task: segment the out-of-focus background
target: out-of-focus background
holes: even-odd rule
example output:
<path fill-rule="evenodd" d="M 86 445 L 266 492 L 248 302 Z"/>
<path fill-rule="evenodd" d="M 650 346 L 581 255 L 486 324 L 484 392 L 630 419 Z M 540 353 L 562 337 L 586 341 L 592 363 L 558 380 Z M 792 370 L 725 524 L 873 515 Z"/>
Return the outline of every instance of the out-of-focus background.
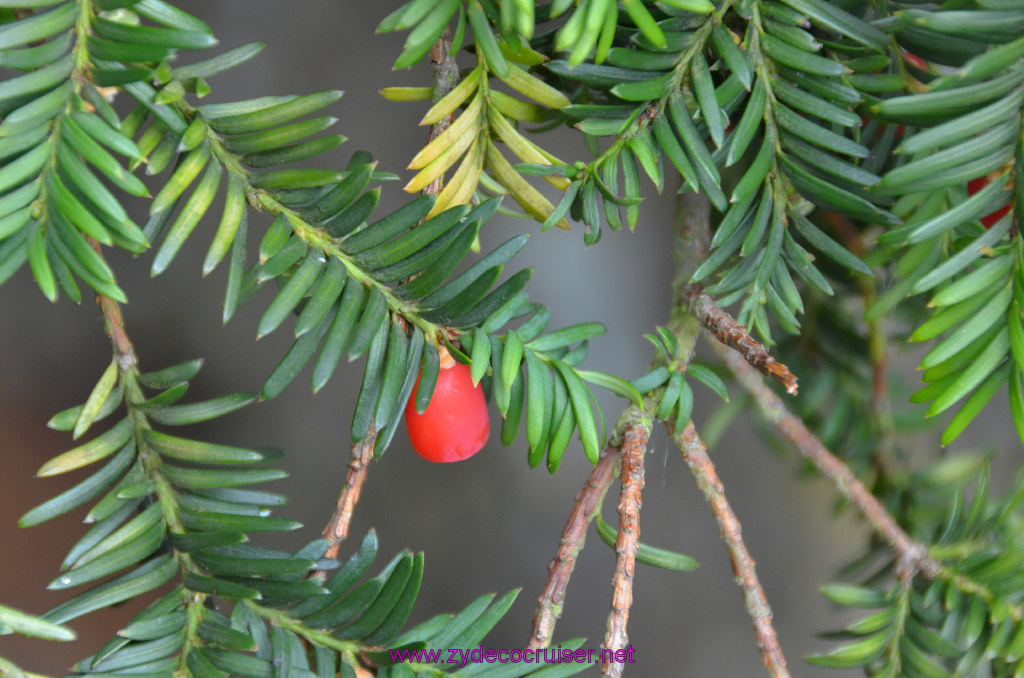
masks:
<path fill-rule="evenodd" d="M 411 623 L 461 608 L 482 593 L 522 588 L 518 603 L 487 640 L 488 647 L 522 648 L 565 520 L 589 469 L 578 443 L 572 444 L 557 475 L 527 468 L 524 443 L 503 449 L 494 434 L 489 448 L 464 464 L 434 465 L 419 460 L 400 431 L 385 456 L 371 467 L 345 556 L 371 526 L 379 532 L 382 565 L 401 548 L 426 551 L 425 583 Z M 69 596 L 46 590 L 67 550 L 81 534 L 84 509 L 32 529 L 17 528 L 19 515 L 82 478 L 35 479 L 34 472 L 44 461 L 71 446 L 69 437 L 44 427 L 53 412 L 83 401 L 109 361 L 109 345 L 94 303 L 49 305 L 35 287 L 26 265 L 0 292 L 0 602 L 40 614 Z M 355 149 L 370 150 L 386 170 L 401 171 L 426 139 L 427 130 L 416 125 L 426 106 L 384 101 L 375 90 L 386 85 L 430 85 L 430 68 L 390 71 L 405 36 L 373 34 L 375 26 L 400 0 L 361 3 L 314 0 L 287 4 L 266 0 L 178 3 L 210 23 L 225 49 L 256 40 L 268 44 L 259 58 L 214 79 L 210 102 L 340 88 L 346 95 L 330 111 L 349 141 L 318 163 L 341 168 Z M 669 573 L 638 565 L 629 633 L 637 662 L 626 675 L 757 676 L 764 672 L 716 525 L 678 453 L 658 429 L 649 448 L 641 525 L 643 541 L 690 554 L 701 563 L 694 573 Z M 830 647 L 814 634 L 847 622 L 816 592 L 857 549 L 865 529 L 848 513 L 837 519 L 831 490 L 822 480 L 800 480 L 795 455 L 773 452 L 741 416 L 711 450 L 756 562 L 794 676 L 821 676 L 831 673 L 805 665 L 800 656 Z M 587 366 L 631 378 L 643 373 L 652 355 L 642 335 L 667 319 L 672 262 L 672 199 L 652 196 L 635 233 L 606 233 L 602 242 L 585 250 L 579 231 L 539 233 L 538 224 L 496 216 L 483 233 L 485 251 L 516 232 L 531 232 L 530 243 L 509 268 L 537 267 L 527 292 L 552 309 L 552 328 L 595 319 L 606 322 L 608 334 L 592 342 Z M 109 255 L 130 298 L 123 312 L 144 369 L 156 369 L 199 356 L 207 360 L 188 397 L 195 400 L 238 391 L 256 391 L 289 345 L 287 328 L 256 342 L 255 329 L 269 292 L 248 303 L 225 328 L 220 321 L 226 265 L 204 280 L 199 270 L 216 222 L 205 221 L 170 269 L 157 279 L 149 278 L 151 256 Z M 277 514 L 302 521 L 305 529 L 255 543 L 295 548 L 317 537 L 334 506 L 349 455 L 349 425 L 361 369 L 344 367 L 316 398 L 309 389 L 308 369 L 279 397 L 188 431 L 189 436 L 228 444 L 280 447 L 291 477 L 273 486 L 293 501 Z M 585 647 L 598 647 L 604 633 L 615 554 L 591 531 L 570 586 L 556 639 L 587 636 Z M 0 653 L 31 671 L 59 675 L 96 649 L 139 608 L 129 604 L 71 622 L 82 638 L 72 645 L 0 637 Z M 569 161 L 586 156 L 576 137 L 564 132 L 549 134 L 542 143 Z M 380 215 L 408 200 L 397 181 L 385 185 Z M 717 404 L 716 396 L 698 386 L 695 420 L 700 423 Z M 612 424 L 624 402 L 605 397 L 601 402 Z M 615 523 L 616 486 L 603 508 L 606 520 Z M 257 234 L 267 221 L 255 214 L 250 220 Z"/>

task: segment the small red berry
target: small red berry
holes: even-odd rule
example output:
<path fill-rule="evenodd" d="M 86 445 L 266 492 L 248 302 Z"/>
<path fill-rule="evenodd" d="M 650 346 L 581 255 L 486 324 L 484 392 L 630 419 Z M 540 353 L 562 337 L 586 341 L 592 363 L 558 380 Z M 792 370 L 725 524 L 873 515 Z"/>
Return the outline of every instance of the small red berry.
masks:
<path fill-rule="evenodd" d="M 990 228 L 1011 210 L 1012 204 L 1008 204 L 1002 208 L 980 219 L 985 228 Z M 972 196 L 979 192 L 986 186 L 991 183 L 992 176 L 982 176 L 969 181 L 968 184 L 968 194 Z"/>
<path fill-rule="evenodd" d="M 441 369 L 428 408 L 421 414 L 416 411 L 415 401 L 419 383 L 419 378 L 406 406 L 405 413 L 406 426 L 414 449 L 425 460 L 433 462 L 451 462 L 464 460 L 479 452 L 485 445 L 489 436 L 490 422 L 482 388 L 473 384 L 469 366 L 456 363 L 450 367 Z"/>

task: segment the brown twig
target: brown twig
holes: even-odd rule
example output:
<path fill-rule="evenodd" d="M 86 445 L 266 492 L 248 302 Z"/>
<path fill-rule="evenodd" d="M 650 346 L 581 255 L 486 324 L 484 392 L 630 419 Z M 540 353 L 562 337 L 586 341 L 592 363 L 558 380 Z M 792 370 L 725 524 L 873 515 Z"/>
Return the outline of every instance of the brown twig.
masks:
<path fill-rule="evenodd" d="M 767 376 L 774 378 L 785 387 L 788 393 L 795 395 L 798 389 L 798 382 L 787 366 L 777 360 L 738 322 L 698 285 L 689 285 L 683 295 L 688 307 L 703 327 L 713 334 L 720 342 L 731 347 L 740 353 L 746 361 Z"/>
<path fill-rule="evenodd" d="M 119 367 L 122 373 L 135 370 L 137 366 L 137 357 L 132 343 L 127 334 L 119 304 L 114 300 L 97 291 L 96 298 L 104 318 L 104 323 L 106 332 L 110 338 Z M 94 251 L 103 259 L 103 254 L 101 244 L 89 235 L 87 241 Z"/>
<path fill-rule="evenodd" d="M 632 588 L 639 540 L 639 512 L 642 502 L 641 492 L 644 485 L 644 457 L 651 428 L 650 418 L 642 417 L 636 424 L 628 427 L 624 430 L 621 450 L 622 460 L 619 528 L 615 549 L 617 554 L 616 565 L 612 580 L 613 590 L 611 609 L 608 617 L 606 634 L 602 649 L 614 652 L 626 648 L 628 642 L 627 623 L 633 600 Z M 601 675 L 616 678 L 622 675 L 624 665 L 619 662 L 603 662 Z"/>
<path fill-rule="evenodd" d="M 740 383 L 752 397 L 765 419 L 794 444 L 800 453 L 814 464 L 823 475 L 830 480 L 842 496 L 852 503 L 867 519 L 873 528 L 898 554 L 900 566 L 922 572 L 931 579 L 941 571 L 941 564 L 930 556 L 926 547 L 908 535 L 879 501 L 854 474 L 847 464 L 831 453 L 806 426 L 802 420 L 790 413 L 782 401 L 763 381 L 758 373 L 732 352 L 724 350 L 716 341 L 711 343 Z"/>
<path fill-rule="evenodd" d="M 372 423 L 363 439 L 353 445 L 345 483 L 338 498 L 335 511 L 323 531 L 323 536 L 332 542 L 325 554 L 326 558 L 336 558 L 342 541 L 347 538 L 355 506 L 358 502 L 368 473 L 369 464 L 372 460 L 377 433 Z M 318 576 L 323 576 L 324 572 L 317 572 Z"/>
<path fill-rule="evenodd" d="M 618 461 L 621 455 L 619 448 L 610 446 L 605 448 L 598 462 L 577 496 L 571 513 L 562 532 L 561 540 L 555 556 L 549 566 L 549 574 L 545 588 L 539 599 L 532 632 L 528 645 L 529 649 L 541 649 L 549 646 L 555 625 L 560 617 L 563 609 L 565 593 L 578 556 L 584 545 L 589 525 L 598 513 L 610 486 L 618 470 Z"/>
<path fill-rule="evenodd" d="M 131 371 L 137 366 L 137 358 L 132 344 L 126 332 L 122 314 L 118 303 L 105 295 L 97 292 L 97 299 L 104 317 L 106 332 L 110 338 L 117 357 L 118 365 L 122 372 Z"/>
<path fill-rule="evenodd" d="M 729 554 L 737 580 L 743 591 L 746 608 L 752 623 L 761 653 L 763 663 L 776 678 L 785 678 L 789 676 L 785 659 L 772 622 L 772 613 L 755 571 L 755 563 L 743 542 L 741 526 L 724 493 L 724 487 L 704 446 L 691 421 L 683 431 L 673 432 L 673 439 L 681 451 L 720 527 L 721 535 Z M 735 356 L 736 362 L 741 362 L 740 356 L 724 351 Z"/>

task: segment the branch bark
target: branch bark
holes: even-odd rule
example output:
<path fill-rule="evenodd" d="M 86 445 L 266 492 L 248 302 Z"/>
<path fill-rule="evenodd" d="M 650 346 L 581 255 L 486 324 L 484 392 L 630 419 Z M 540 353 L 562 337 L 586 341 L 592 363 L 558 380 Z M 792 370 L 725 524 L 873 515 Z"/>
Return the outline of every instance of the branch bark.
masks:
<path fill-rule="evenodd" d="M 573 509 L 562 532 L 561 540 L 555 556 L 549 566 L 549 574 L 545 588 L 538 601 L 538 608 L 534 620 L 533 630 L 527 648 L 532 649 L 541 649 L 549 646 L 555 625 L 560 617 L 563 609 L 565 593 L 579 554 L 583 548 L 590 523 L 599 512 L 604 499 L 617 472 L 621 453 L 618 448 L 609 446 L 605 448 L 597 464 L 576 497 Z"/>
<path fill-rule="evenodd" d="M 118 302 L 97 291 L 96 298 L 104 319 L 105 330 L 111 341 L 119 369 L 123 373 L 134 371 L 138 364 L 137 357 L 132 343 L 126 332 L 123 316 Z M 102 247 L 98 241 L 89 236 L 87 240 L 92 249 L 103 259 Z"/>
<path fill-rule="evenodd" d="M 698 285 L 689 285 L 684 292 L 684 298 L 690 310 L 704 328 L 717 338 L 721 343 L 729 346 L 739 352 L 749 364 L 781 383 L 790 395 L 796 395 L 798 388 L 798 381 L 786 365 L 777 361 L 767 350 L 765 346 L 752 337 L 749 332 Z"/>
<path fill-rule="evenodd" d="M 370 428 L 363 439 L 351 447 L 351 457 L 346 477 L 346 481 L 338 498 L 335 511 L 323 531 L 323 537 L 332 541 L 325 554 L 325 558 L 337 558 L 341 542 L 347 538 L 355 506 L 358 502 L 368 473 L 369 465 L 373 458 L 377 433 L 372 423 Z M 326 574 L 320 570 L 316 575 L 322 578 Z"/>
<path fill-rule="evenodd" d="M 746 608 L 755 632 L 763 663 L 776 678 L 786 678 L 790 675 L 786 667 L 786 661 L 773 626 L 771 610 L 755 571 L 755 562 L 742 540 L 742 528 L 725 495 L 724 487 L 704 446 L 691 421 L 683 430 L 674 432 L 673 439 L 680 450 L 719 525 L 722 537 L 730 556 L 737 581 L 742 589 Z M 731 353 L 738 362 L 740 356 Z"/>
<path fill-rule="evenodd" d="M 931 579 L 941 571 L 941 564 L 930 556 L 925 545 L 911 538 L 878 500 L 854 474 L 844 462 L 830 452 L 805 425 L 802 420 L 790 413 L 782 401 L 763 381 L 760 375 L 737 355 L 712 342 L 714 348 L 741 384 L 753 398 L 763 417 L 786 438 L 792 442 L 800 453 L 814 464 L 823 475 L 830 480 L 842 496 L 852 503 L 867 519 L 873 528 L 898 554 L 900 566 L 922 572 Z"/>
<path fill-rule="evenodd" d="M 644 458 L 652 425 L 649 417 L 641 411 L 634 424 L 627 427 L 623 434 L 621 451 L 622 461 L 620 502 L 618 508 L 620 516 L 616 547 L 617 559 L 612 581 L 613 589 L 612 601 L 603 648 L 613 652 L 626 648 L 628 642 L 627 623 L 633 599 L 632 588 L 640 533 L 639 513 L 642 502 L 641 492 L 644 485 Z M 617 678 L 622 675 L 624 664 L 612 661 L 602 663 L 602 676 Z"/>

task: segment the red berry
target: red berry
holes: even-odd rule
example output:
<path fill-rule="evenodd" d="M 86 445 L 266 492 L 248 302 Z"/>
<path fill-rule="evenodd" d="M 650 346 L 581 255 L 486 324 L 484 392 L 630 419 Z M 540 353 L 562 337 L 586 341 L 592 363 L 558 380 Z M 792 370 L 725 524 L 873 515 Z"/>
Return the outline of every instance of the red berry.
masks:
<path fill-rule="evenodd" d="M 441 369 L 428 408 L 421 414 L 416 411 L 415 401 L 419 383 L 419 378 L 406 406 L 405 413 L 406 426 L 414 449 L 423 458 L 432 462 L 451 462 L 464 460 L 479 452 L 487 442 L 490 428 L 489 418 L 482 388 L 472 383 L 470 370 L 468 366 L 457 363 L 446 369 Z"/>
<path fill-rule="evenodd" d="M 1012 204 L 1008 204 L 1002 208 L 986 216 L 982 217 L 980 221 L 986 228 L 990 228 L 1011 210 Z M 991 176 L 984 176 L 973 179 L 968 182 L 968 194 L 972 196 L 976 194 L 991 182 Z"/>

